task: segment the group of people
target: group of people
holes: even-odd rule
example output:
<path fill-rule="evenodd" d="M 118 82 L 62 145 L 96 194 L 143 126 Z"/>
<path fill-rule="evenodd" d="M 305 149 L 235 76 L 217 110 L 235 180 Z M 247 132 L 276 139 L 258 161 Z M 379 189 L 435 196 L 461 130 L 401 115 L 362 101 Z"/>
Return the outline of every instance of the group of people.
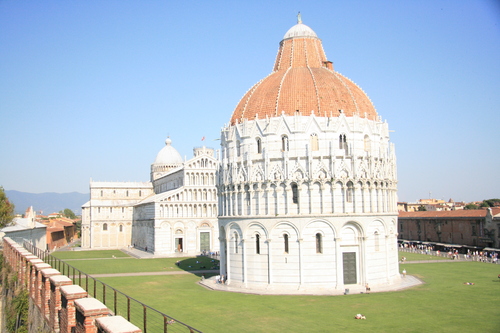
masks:
<path fill-rule="evenodd" d="M 458 248 L 444 248 L 443 253 L 439 249 L 434 252 L 434 247 L 430 245 L 421 244 L 417 244 L 401 243 L 399 246 L 402 251 L 425 254 L 429 255 L 446 256 L 453 260 L 461 260 L 459 259 L 493 263 L 495 264 L 499 263 L 498 257 L 498 253 L 494 251 L 474 251 L 470 249 L 467 250 L 467 253 L 459 253 Z M 401 262 L 404 263 L 403 259 Z M 463 249 L 465 250 L 465 246 Z"/>
<path fill-rule="evenodd" d="M 219 251 L 209 251 L 203 250 L 201 254 L 201 255 L 205 256 L 216 257 L 220 255 Z"/>
<path fill-rule="evenodd" d="M 224 275 L 217 275 L 215 278 L 215 283 L 218 284 L 225 284 L 226 280 Z"/>

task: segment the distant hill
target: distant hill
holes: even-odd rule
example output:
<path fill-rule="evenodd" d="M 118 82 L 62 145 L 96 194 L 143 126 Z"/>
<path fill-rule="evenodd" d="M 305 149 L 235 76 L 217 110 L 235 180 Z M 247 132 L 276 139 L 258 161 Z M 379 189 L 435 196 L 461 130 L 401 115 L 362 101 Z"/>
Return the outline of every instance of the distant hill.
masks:
<path fill-rule="evenodd" d="M 91 194 L 84 194 L 76 192 L 66 193 L 54 193 L 50 192 L 37 194 L 33 193 L 29 193 L 12 190 L 5 190 L 5 192 L 10 201 L 14 203 L 16 213 L 24 214 L 28 207 L 33 206 L 33 208 L 37 213 L 42 211 L 44 216 L 51 213 L 58 212 L 67 208 L 71 209 L 76 215 L 81 215 L 81 206 L 89 200 Z"/>

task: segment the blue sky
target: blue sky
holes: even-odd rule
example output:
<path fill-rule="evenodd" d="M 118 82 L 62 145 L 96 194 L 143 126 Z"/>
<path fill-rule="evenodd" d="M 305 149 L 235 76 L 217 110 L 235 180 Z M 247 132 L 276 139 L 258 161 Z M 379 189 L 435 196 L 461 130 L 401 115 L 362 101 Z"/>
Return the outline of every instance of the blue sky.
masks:
<path fill-rule="evenodd" d="M 204 144 L 219 149 L 219 129 L 229 121 L 234 107 L 249 88 L 271 72 L 280 41 L 287 30 L 296 23 L 296 15 L 300 10 L 304 24 L 312 28 L 322 40 L 325 51 L 336 70 L 356 82 L 370 97 L 382 118 L 389 123 L 398 158 L 399 201 L 411 201 L 429 197 L 469 201 L 500 197 L 500 130 L 500 3 L 492 0 L 339 1 L 26 1 L 2 0 L 0 6 L 0 183 L 5 189 L 35 193 L 48 192 L 89 192 L 89 178 L 100 181 L 148 181 L 151 165 L 168 135 L 181 155 L 191 157 L 193 147 Z"/>

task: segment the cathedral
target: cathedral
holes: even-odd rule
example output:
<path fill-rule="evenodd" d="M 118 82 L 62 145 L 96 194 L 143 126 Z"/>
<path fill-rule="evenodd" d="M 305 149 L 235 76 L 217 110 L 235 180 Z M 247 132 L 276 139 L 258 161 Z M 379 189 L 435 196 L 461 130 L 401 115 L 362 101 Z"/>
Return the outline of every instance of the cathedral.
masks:
<path fill-rule="evenodd" d="M 272 73 L 248 90 L 236 107 L 229 122 L 221 131 L 221 159 L 217 185 L 219 200 L 219 229 L 221 256 L 221 273 L 226 275 L 230 285 L 253 289 L 296 290 L 315 288 L 342 290 L 347 286 L 381 285 L 391 284 L 399 280 L 397 249 L 397 196 L 396 161 L 394 146 L 389 140 L 389 125 L 381 120 L 368 96 L 352 81 L 334 70 L 332 63 L 327 60 L 321 41 L 313 30 L 302 23 L 299 15 L 299 22 L 287 31 L 280 43 Z"/>
<path fill-rule="evenodd" d="M 216 173 L 218 162 L 213 149 L 205 147 L 194 148 L 194 158 L 184 162 L 179 152 L 172 146 L 172 140 L 168 138 L 151 166 L 150 182 L 90 182 L 90 200 L 82 208 L 82 249 L 101 249 L 133 247 L 157 255 L 168 255 L 179 254 L 194 255 L 204 252 L 214 252 L 219 250 L 217 215 Z"/>
<path fill-rule="evenodd" d="M 231 287 L 245 289 L 263 289 L 276 291 L 321 289 L 334 291 L 346 288 L 395 284 L 399 282 L 397 238 L 397 182 L 395 149 L 389 138 L 389 126 L 380 117 L 366 93 L 352 81 L 334 70 L 332 62 L 327 60 L 321 41 L 313 30 L 301 22 L 300 15 L 298 23 L 287 31 L 280 44 L 272 72 L 248 90 L 237 105 L 228 123 L 221 129 L 221 153 L 205 147 L 194 149 L 194 158 L 184 162 L 168 138 L 151 167 L 151 182 L 137 183 L 91 182 L 91 200 L 83 206 L 82 248 L 116 248 L 131 246 L 154 254 L 167 255 L 182 253 L 194 255 L 204 251 L 220 251 L 221 273 Z"/>

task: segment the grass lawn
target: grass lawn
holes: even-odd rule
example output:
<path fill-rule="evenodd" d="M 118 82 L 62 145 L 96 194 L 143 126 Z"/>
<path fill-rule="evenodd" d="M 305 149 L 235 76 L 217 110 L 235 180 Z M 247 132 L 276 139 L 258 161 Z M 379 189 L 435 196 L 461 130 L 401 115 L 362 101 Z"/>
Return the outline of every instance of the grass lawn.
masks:
<path fill-rule="evenodd" d="M 81 260 L 84 258 L 74 259 L 62 259 L 68 264 L 90 275 L 97 274 L 109 274 L 126 273 L 149 272 L 172 271 L 188 271 L 204 269 L 212 269 L 218 261 L 213 262 L 209 257 L 185 258 L 165 258 L 143 259 L 138 259 L 131 257 L 120 258 L 116 255 L 116 259 L 105 255 L 102 259 L 93 259 Z M 91 256 L 93 251 L 86 251 Z M 179 267 L 175 264 L 179 260 Z"/>
<path fill-rule="evenodd" d="M 199 279 L 195 276 L 186 275 L 119 278 L 104 278 L 100 280 L 173 317 L 206 332 L 219 332 L 224 328 L 231 327 L 230 332 L 374 332 L 499 332 L 500 320 L 497 309 L 500 302 L 500 283 L 497 277 L 500 267 L 494 265 L 475 262 L 460 262 L 454 263 L 405 264 L 408 274 L 413 274 L 424 280 L 426 284 L 405 291 L 386 293 L 376 293 L 340 296 L 265 296 L 220 292 L 207 290 L 194 283 Z M 356 313 L 363 313 L 368 320 L 353 320 Z M 463 282 L 475 282 L 471 287 Z"/>
<path fill-rule="evenodd" d="M 450 261 L 451 259 L 444 257 L 439 256 L 429 255 L 418 253 L 403 252 L 399 252 L 399 257 L 400 261 L 403 256 L 406 257 L 406 261 L 412 261 L 431 260 L 446 260 Z"/>
<path fill-rule="evenodd" d="M 98 259 L 107 258 L 112 259 L 114 256 L 118 258 L 133 258 L 119 250 L 96 250 L 94 251 L 58 251 L 51 253 L 55 257 L 67 261 L 74 259 Z"/>
<path fill-rule="evenodd" d="M 200 277 L 192 275 L 176 275 L 98 278 L 103 282 L 156 309 L 205 332 L 397 332 L 500 332 L 500 318 L 498 308 L 500 301 L 500 265 L 471 262 L 403 264 L 408 273 L 424 280 L 425 284 L 405 291 L 339 296 L 267 296 L 220 292 L 208 290 L 196 284 Z M 101 266 L 100 271 L 109 271 L 110 265 L 118 262 L 127 263 L 114 268 L 127 271 L 136 271 L 135 265 L 158 265 L 156 271 L 175 263 L 175 258 L 130 260 L 120 259 L 106 260 L 105 265 L 95 265 L 104 260 L 75 261 L 70 264 L 93 262 L 95 266 Z M 352 318 L 358 313 L 364 314 L 368 320 L 356 320 Z M 411 254 L 425 257 L 417 260 L 427 260 L 435 257 L 418 254 Z M 146 266 L 142 266 L 142 271 L 155 271 Z M 186 266 L 197 259 L 192 258 L 185 262 Z M 410 261 L 410 253 L 399 253 L 406 256 Z M 475 282 L 471 287 L 463 282 Z"/>

